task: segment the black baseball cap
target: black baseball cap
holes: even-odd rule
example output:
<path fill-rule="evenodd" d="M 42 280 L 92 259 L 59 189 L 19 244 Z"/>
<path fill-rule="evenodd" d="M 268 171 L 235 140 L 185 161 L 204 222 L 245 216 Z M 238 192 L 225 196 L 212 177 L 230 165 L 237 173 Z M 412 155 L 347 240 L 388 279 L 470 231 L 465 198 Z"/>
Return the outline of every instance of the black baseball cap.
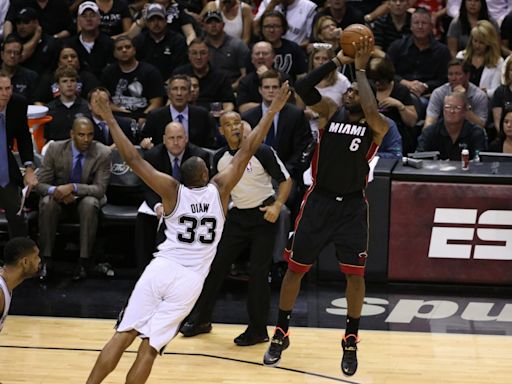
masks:
<path fill-rule="evenodd" d="M 38 19 L 38 15 L 36 10 L 34 8 L 26 7 L 28 8 L 23 8 L 17 13 L 15 18 L 15 22 L 21 21 L 26 22 Z"/>
<path fill-rule="evenodd" d="M 223 21 L 223 19 L 222 15 L 219 11 L 215 10 L 210 10 L 212 11 L 208 11 L 204 16 L 202 21 L 207 22 L 214 19 L 221 22 Z"/>

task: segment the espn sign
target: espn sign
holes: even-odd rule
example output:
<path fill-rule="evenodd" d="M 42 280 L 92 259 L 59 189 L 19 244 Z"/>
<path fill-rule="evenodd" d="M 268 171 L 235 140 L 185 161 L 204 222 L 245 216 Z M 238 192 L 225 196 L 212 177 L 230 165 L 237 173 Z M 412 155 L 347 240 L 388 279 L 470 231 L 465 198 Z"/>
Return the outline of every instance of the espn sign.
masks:
<path fill-rule="evenodd" d="M 512 260 L 512 210 L 488 210 L 479 214 L 477 209 L 436 208 L 434 216 L 434 224 L 431 234 L 428 258 L 466 259 L 497 260 Z"/>
<path fill-rule="evenodd" d="M 392 181 L 389 240 L 388 277 L 390 281 L 434 282 L 484 284 L 512 284 L 512 185 L 474 184 L 458 184 L 431 182 Z"/>

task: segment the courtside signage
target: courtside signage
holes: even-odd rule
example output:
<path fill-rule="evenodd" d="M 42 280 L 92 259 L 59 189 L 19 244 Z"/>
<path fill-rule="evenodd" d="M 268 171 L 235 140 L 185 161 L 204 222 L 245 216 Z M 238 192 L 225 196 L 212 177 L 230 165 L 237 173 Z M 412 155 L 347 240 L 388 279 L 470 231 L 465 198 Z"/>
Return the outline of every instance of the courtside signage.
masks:
<path fill-rule="evenodd" d="M 428 282 L 496 284 L 512 284 L 512 185 L 461 184 L 392 181 L 391 200 L 388 275 L 389 280 Z"/>

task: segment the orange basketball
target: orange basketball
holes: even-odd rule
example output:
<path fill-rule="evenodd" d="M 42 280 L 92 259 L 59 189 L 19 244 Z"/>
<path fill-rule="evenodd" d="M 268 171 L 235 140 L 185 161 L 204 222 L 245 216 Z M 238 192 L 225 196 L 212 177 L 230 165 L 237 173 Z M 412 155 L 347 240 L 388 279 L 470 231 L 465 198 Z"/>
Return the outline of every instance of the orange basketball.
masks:
<path fill-rule="evenodd" d="M 367 36 L 372 39 L 372 45 L 374 41 L 374 36 L 372 30 L 366 26 L 362 24 L 352 24 L 343 30 L 340 39 L 340 45 L 343 51 L 343 55 L 353 58 L 355 57 L 355 50 L 352 44 L 354 42 L 359 42 L 362 37 Z"/>

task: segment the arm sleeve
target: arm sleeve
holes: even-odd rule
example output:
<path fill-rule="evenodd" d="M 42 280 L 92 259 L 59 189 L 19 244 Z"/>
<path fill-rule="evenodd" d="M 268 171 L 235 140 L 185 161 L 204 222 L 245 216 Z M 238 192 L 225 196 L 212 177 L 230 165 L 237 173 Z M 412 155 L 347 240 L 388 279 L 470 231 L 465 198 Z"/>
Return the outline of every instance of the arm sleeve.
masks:
<path fill-rule="evenodd" d="M 295 85 L 295 89 L 304 102 L 308 105 L 313 105 L 317 103 L 321 100 L 321 95 L 315 87 L 328 73 L 336 69 L 336 66 L 332 60 L 331 60 L 326 63 L 312 71 L 304 78 L 297 81 Z"/>
<path fill-rule="evenodd" d="M 255 154 L 255 156 L 260 162 L 268 174 L 275 180 L 280 183 L 288 179 L 290 176 L 281 160 L 279 158 L 276 152 L 270 147 L 264 144 L 262 144 L 259 148 Z"/>

